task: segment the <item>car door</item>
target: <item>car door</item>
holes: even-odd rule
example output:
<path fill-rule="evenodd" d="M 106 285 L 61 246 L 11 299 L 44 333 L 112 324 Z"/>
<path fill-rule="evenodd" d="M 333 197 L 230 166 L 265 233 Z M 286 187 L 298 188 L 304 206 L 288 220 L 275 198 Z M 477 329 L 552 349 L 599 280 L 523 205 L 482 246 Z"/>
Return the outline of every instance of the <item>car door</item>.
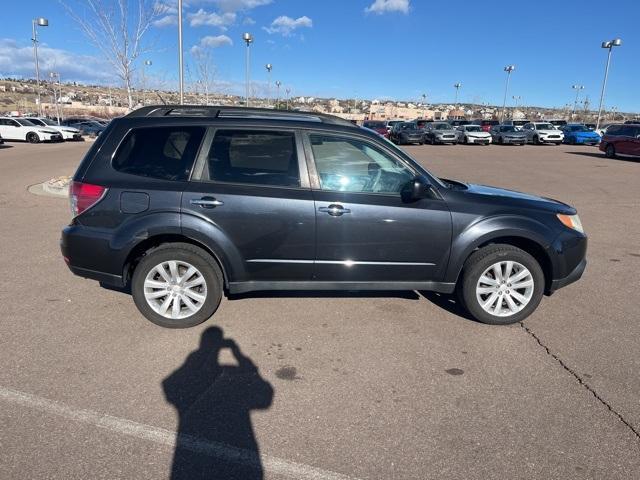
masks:
<path fill-rule="evenodd" d="M 26 134 L 23 130 L 23 127 L 16 121 L 12 119 L 4 119 L 4 129 L 2 133 L 3 138 L 7 139 L 16 140 L 23 140 L 26 138 Z"/>
<path fill-rule="evenodd" d="M 182 198 L 183 231 L 197 233 L 202 230 L 202 219 L 217 236 L 214 240 L 223 246 L 233 261 L 233 282 L 254 281 L 302 281 L 311 279 L 314 256 L 315 230 L 315 218 L 314 205 L 301 143 L 294 130 L 261 128 L 221 127 L 209 131 L 200 154 L 197 168 Z"/>
<path fill-rule="evenodd" d="M 635 126 L 633 127 L 632 128 L 632 143 L 633 147 L 631 149 L 631 155 L 640 156 L 640 127 L 636 126 Z"/>
<path fill-rule="evenodd" d="M 315 204 L 316 224 L 316 253 L 313 280 L 337 282 L 341 281 L 364 282 L 406 281 L 414 282 L 439 280 L 445 270 L 451 239 L 451 216 L 445 202 L 437 197 L 410 202 L 403 201 L 400 193 L 402 188 L 420 174 L 391 149 L 367 138 L 338 133 L 312 132 L 305 135 L 305 145 Z"/>

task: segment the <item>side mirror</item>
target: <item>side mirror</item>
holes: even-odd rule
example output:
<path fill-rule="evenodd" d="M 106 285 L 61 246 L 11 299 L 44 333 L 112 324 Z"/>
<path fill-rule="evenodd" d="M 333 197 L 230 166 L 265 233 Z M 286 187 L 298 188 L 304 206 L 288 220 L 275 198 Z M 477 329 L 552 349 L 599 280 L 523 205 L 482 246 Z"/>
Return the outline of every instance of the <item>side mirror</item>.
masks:
<path fill-rule="evenodd" d="M 426 198 L 432 197 L 432 186 L 426 178 L 422 177 L 415 177 L 404 186 L 401 191 L 401 197 L 403 201 L 407 203 Z"/>

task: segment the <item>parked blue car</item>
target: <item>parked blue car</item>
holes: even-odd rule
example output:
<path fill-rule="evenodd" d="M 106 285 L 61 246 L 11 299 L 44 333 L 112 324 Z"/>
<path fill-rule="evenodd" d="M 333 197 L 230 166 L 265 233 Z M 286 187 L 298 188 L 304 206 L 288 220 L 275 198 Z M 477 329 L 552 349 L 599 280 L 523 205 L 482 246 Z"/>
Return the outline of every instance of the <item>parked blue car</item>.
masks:
<path fill-rule="evenodd" d="M 575 145 L 580 144 L 596 145 L 600 143 L 601 138 L 598 133 L 589 129 L 585 124 L 568 124 L 562 128 L 564 135 L 564 143 L 567 143 Z"/>

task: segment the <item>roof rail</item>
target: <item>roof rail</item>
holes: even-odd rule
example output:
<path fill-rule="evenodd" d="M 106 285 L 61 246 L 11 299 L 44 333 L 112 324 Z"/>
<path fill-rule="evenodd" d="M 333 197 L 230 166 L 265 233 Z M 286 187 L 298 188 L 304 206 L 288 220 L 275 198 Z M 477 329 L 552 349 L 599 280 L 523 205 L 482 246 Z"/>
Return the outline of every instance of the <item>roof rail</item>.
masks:
<path fill-rule="evenodd" d="M 256 108 L 221 106 L 177 105 L 157 105 L 153 106 L 145 106 L 133 111 L 126 116 L 129 118 L 174 116 L 193 117 L 234 118 L 268 119 L 277 120 L 304 121 L 339 125 L 346 126 L 355 126 L 352 122 L 336 116 L 314 112 L 306 112 L 260 108 Z"/>

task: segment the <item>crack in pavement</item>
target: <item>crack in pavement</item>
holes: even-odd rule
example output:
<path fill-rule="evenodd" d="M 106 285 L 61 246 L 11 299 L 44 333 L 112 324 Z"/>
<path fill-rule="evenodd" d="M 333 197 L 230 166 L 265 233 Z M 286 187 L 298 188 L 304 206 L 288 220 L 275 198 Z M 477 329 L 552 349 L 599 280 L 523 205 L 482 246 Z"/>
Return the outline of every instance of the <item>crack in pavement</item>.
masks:
<path fill-rule="evenodd" d="M 616 410 L 590 386 L 571 368 L 561 359 L 547 347 L 535 333 L 521 322 L 519 324 L 521 328 L 537 342 L 541 347 L 545 349 L 546 353 L 554 359 L 561 367 L 575 378 L 581 386 L 582 386 L 587 390 L 603 405 L 621 421 L 635 436 L 637 440 L 640 440 L 640 432 Z"/>

